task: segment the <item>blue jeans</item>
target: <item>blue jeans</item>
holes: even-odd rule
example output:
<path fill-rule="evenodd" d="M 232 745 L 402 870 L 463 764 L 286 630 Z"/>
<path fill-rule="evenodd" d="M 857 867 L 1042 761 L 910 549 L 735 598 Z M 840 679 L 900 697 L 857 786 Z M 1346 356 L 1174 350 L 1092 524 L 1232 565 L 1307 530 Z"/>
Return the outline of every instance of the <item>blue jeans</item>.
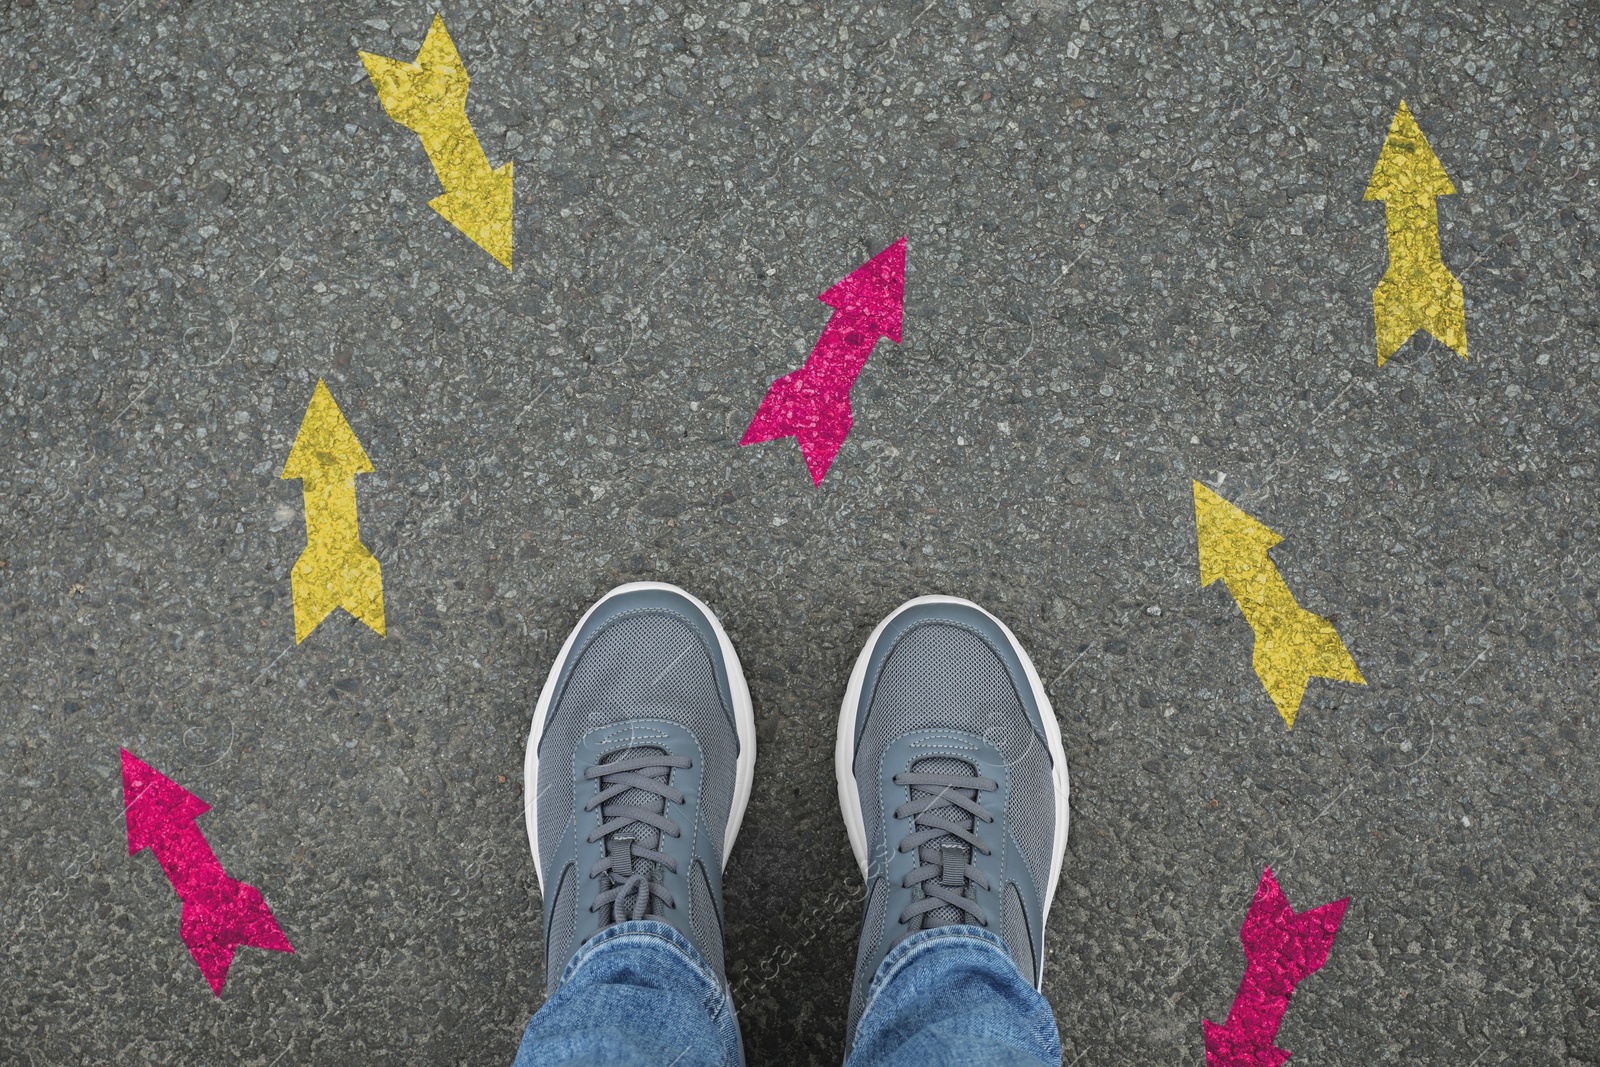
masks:
<path fill-rule="evenodd" d="M 566 968 L 556 992 L 530 1020 L 513 1067 L 736 1067 L 743 1062 L 737 1022 L 728 990 L 685 938 L 665 923 L 638 920 L 609 927 L 584 944 Z M 892 949 L 875 974 L 846 1067 L 933 1067 L 981 1063 L 1001 1067 L 1060 1067 L 1060 1042 L 1049 1004 L 1020 973 L 998 937 L 979 927 L 949 926 L 916 933 Z"/>

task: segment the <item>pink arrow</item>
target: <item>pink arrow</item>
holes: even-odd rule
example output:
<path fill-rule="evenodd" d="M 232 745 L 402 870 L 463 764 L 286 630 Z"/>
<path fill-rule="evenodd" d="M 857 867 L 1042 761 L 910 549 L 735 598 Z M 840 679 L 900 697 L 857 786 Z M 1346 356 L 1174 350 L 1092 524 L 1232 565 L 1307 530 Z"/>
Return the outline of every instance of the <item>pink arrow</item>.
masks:
<path fill-rule="evenodd" d="M 1246 970 L 1224 1026 L 1203 1020 L 1207 1067 L 1280 1067 L 1292 1054 L 1273 1045 L 1295 985 L 1324 965 L 1350 899 L 1346 898 L 1296 915 L 1267 867 L 1264 872 L 1240 933 L 1247 961 Z"/>
<path fill-rule="evenodd" d="M 229 878 L 194 820 L 211 807 L 125 750 L 121 750 L 129 855 L 150 847 L 183 904 L 180 934 L 216 996 L 220 994 L 236 948 L 244 944 L 290 953 L 294 951 L 256 888 Z"/>
<path fill-rule="evenodd" d="M 773 381 L 740 443 L 746 445 L 794 435 L 815 484 L 820 484 L 853 425 L 849 392 L 880 336 L 901 343 L 906 240 L 905 236 L 819 296 L 819 300 L 835 309 L 804 367 Z"/>

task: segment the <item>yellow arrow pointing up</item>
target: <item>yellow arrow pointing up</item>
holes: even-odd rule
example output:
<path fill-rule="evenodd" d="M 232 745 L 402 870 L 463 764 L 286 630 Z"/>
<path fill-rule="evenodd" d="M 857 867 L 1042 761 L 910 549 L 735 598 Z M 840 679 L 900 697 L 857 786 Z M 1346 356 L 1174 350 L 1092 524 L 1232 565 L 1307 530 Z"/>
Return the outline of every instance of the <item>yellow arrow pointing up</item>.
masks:
<path fill-rule="evenodd" d="M 280 478 L 302 480 L 307 545 L 291 572 L 297 644 L 305 639 L 335 608 L 341 607 L 383 636 L 385 627 L 380 563 L 360 540 L 354 474 L 374 471 L 360 443 L 320 378 Z"/>
<path fill-rule="evenodd" d="M 1456 190 L 1403 100 L 1396 113 L 1363 199 L 1384 201 L 1386 210 L 1389 265 L 1373 295 L 1379 365 L 1383 364 L 1418 328 L 1423 329 L 1467 359 L 1463 286 L 1442 263 L 1436 197 L 1454 194 Z"/>
<path fill-rule="evenodd" d="M 1255 634 L 1253 667 L 1287 725 L 1291 729 L 1310 677 L 1321 677 L 1365 685 L 1364 679 L 1329 621 L 1300 607 L 1267 554 L 1283 538 L 1200 483 L 1193 483 L 1202 588 L 1221 578 Z"/>
<path fill-rule="evenodd" d="M 464 111 L 470 77 L 443 23 L 437 14 L 414 62 L 407 63 L 365 52 L 359 53 L 389 117 L 417 133 L 446 193 L 429 201 L 432 208 L 505 266 L 512 267 L 513 163 L 492 169 Z"/>

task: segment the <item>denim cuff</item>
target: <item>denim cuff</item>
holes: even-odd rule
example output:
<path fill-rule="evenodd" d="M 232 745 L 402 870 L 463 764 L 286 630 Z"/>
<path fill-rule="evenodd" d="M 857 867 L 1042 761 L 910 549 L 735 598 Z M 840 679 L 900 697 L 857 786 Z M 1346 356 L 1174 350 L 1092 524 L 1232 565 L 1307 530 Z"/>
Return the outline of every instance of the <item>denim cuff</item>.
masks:
<path fill-rule="evenodd" d="M 678 1067 L 739 1067 L 743 1062 L 739 1030 L 728 988 L 685 935 L 660 920 L 639 920 L 606 927 L 582 943 L 565 966 L 553 992 L 528 1023 L 516 1060 L 517 1067 L 544 1067 L 609 1064 L 655 1067 L 676 1060 Z"/>
<path fill-rule="evenodd" d="M 652 920 L 632 920 L 608 926 L 580 945 L 565 967 L 556 988 L 566 984 L 584 964 L 606 951 L 624 951 L 649 941 L 664 942 L 678 953 L 704 982 L 708 996 L 708 1006 L 728 998 L 728 988 L 685 936 L 669 924 Z"/>
<path fill-rule="evenodd" d="M 969 947 L 982 946 L 996 952 L 1015 970 L 1016 965 L 1005 942 L 987 929 L 978 926 L 957 924 L 936 927 L 913 934 L 892 948 L 873 975 L 860 1017 L 865 1019 L 875 1000 L 884 987 L 919 955 L 933 946 L 952 941 L 966 942 Z M 1032 986 L 1032 982 L 1025 979 L 1027 985 Z"/>

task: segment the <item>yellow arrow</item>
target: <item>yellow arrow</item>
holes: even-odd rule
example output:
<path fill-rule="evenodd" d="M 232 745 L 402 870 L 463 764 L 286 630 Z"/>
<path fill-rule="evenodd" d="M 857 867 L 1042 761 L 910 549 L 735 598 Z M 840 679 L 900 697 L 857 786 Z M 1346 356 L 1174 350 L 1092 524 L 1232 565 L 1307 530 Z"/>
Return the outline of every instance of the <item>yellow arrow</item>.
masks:
<path fill-rule="evenodd" d="M 417 133 L 445 192 L 429 202 L 431 207 L 506 267 L 512 267 L 513 163 L 492 170 L 464 110 L 470 80 L 462 60 L 444 26 L 442 17 L 437 14 L 414 62 L 407 63 L 365 52 L 359 53 L 389 117 Z"/>
<path fill-rule="evenodd" d="M 380 564 L 360 540 L 354 474 L 374 471 L 360 443 L 320 378 L 280 478 L 302 480 L 307 545 L 291 572 L 297 644 L 305 639 L 335 608 L 341 607 L 381 635 L 386 634 Z"/>
<path fill-rule="evenodd" d="M 1299 607 L 1267 552 L 1283 538 L 1197 481 L 1193 485 L 1202 588 L 1222 578 L 1255 634 L 1254 669 L 1287 725 L 1292 728 L 1309 679 L 1315 676 L 1365 685 L 1365 681 L 1330 621 Z"/>
<path fill-rule="evenodd" d="M 1436 197 L 1454 194 L 1456 190 L 1403 100 L 1394 118 L 1363 199 L 1385 202 L 1389 259 L 1388 269 L 1373 293 L 1378 360 L 1380 366 L 1420 327 L 1465 358 L 1467 354 L 1463 286 L 1442 263 Z"/>

